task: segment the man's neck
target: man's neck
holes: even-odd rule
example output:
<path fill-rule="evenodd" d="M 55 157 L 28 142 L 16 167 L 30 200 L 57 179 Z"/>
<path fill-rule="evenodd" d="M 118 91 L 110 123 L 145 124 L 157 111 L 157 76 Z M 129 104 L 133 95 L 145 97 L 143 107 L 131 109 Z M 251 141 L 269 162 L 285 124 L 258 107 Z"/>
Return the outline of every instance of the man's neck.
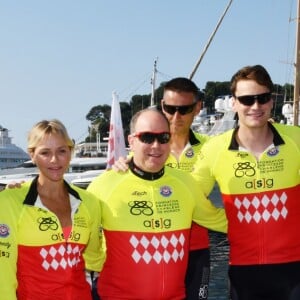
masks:
<path fill-rule="evenodd" d="M 164 175 L 164 166 L 158 171 L 157 172 L 153 172 L 145 171 L 143 170 L 134 163 L 134 156 L 129 162 L 129 168 L 132 172 L 134 174 L 138 177 L 139 177 L 145 180 L 156 180 L 160 178 Z"/>
<path fill-rule="evenodd" d="M 258 128 L 250 128 L 243 126 L 241 126 L 238 130 L 236 137 L 236 139 L 239 145 L 244 148 L 248 151 L 250 152 L 258 159 L 263 152 L 273 143 L 273 133 L 271 129 L 270 129 L 268 125 L 266 125 L 266 126 Z"/>
<path fill-rule="evenodd" d="M 181 154 L 188 143 L 189 141 L 189 134 L 184 134 L 186 135 L 176 133 L 172 133 L 171 141 L 170 143 L 171 153 L 177 157 L 177 159 L 179 158 L 180 154 Z"/>

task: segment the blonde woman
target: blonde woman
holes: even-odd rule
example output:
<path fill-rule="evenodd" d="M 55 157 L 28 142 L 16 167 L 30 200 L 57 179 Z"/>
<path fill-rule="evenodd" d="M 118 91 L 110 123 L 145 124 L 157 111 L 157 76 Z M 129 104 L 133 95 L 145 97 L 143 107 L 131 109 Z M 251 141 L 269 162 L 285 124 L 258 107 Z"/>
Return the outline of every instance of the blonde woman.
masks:
<path fill-rule="evenodd" d="M 70 162 L 74 145 L 67 132 L 64 125 L 58 120 L 44 120 L 37 123 L 31 130 L 28 136 L 28 152 L 32 160 L 38 166 L 39 174 L 33 181 L 24 183 L 20 188 L 6 190 L 0 193 L 0 292 L 2 300 L 27 300 L 31 299 L 46 300 L 50 299 L 79 300 L 92 300 L 90 286 L 86 281 L 85 269 L 99 271 L 100 265 L 100 244 L 99 231 L 101 219 L 101 213 L 99 200 L 87 192 L 64 181 L 64 174 L 67 170 Z"/>

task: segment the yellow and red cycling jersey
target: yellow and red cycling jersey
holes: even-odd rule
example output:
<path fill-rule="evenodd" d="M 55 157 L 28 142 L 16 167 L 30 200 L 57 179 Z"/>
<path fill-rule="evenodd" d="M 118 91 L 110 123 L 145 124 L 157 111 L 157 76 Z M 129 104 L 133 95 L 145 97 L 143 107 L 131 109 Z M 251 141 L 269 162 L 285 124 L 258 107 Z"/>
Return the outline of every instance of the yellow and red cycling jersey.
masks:
<path fill-rule="evenodd" d="M 208 195 L 217 180 L 221 191 L 228 222 L 228 237 L 230 245 L 230 264 L 235 265 L 271 264 L 300 261 L 300 241 L 299 236 L 300 214 L 300 127 L 279 124 L 269 125 L 274 134 L 273 145 L 266 149 L 258 160 L 250 153 L 239 147 L 235 137 L 235 131 L 232 130 L 211 139 L 201 148 L 201 158 L 198 160 L 194 174 L 196 178 L 201 181 L 201 186 Z"/>
<path fill-rule="evenodd" d="M 189 138 L 189 142 L 181 154 L 178 160 L 171 152 L 167 160 L 165 165 L 188 172 L 192 172 L 195 166 L 195 164 L 200 154 L 200 150 L 204 144 L 209 138 L 209 136 L 197 133 L 190 130 Z M 190 250 L 206 249 L 209 248 L 209 241 L 208 230 L 202 226 L 198 225 L 197 223 L 193 222 L 192 224 L 190 238 Z"/>
<path fill-rule="evenodd" d="M 95 179 L 87 189 L 102 199 L 103 227 L 107 251 L 107 257 L 98 281 L 98 289 L 101 299 L 183 299 L 185 294 L 184 279 L 188 256 L 190 227 L 192 220 L 211 229 L 225 232 L 227 228 L 227 221 L 223 209 L 217 209 L 205 198 L 201 190 L 190 175 L 178 170 L 166 167 L 159 173 L 151 174 L 144 172 L 136 167 L 131 166 L 129 172 L 119 173 L 112 170 L 106 172 Z"/>
<path fill-rule="evenodd" d="M 85 278 L 85 269 L 99 271 L 101 264 L 100 250 L 101 244 L 99 236 L 101 220 L 101 212 L 99 200 L 94 196 L 81 189 L 71 186 L 65 183 L 69 193 L 72 212 L 72 227 L 69 237 L 64 237 L 62 228 L 56 215 L 49 211 L 42 203 L 37 193 L 37 178 L 31 183 L 24 183 L 20 189 L 5 190 L 0 193 L 0 296 L 1 300 L 38 300 L 91 300 L 91 289 Z"/>

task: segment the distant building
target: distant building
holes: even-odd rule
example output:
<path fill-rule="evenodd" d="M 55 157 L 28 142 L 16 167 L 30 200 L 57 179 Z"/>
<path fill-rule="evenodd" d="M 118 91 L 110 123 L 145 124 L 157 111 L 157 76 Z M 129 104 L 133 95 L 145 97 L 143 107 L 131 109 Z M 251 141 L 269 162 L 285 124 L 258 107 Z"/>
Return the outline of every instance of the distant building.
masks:
<path fill-rule="evenodd" d="M 0 125 L 0 169 L 12 168 L 16 167 L 20 165 L 24 162 L 30 159 L 28 154 L 22 149 L 11 142 L 11 138 L 8 133 L 8 129 L 4 128 Z"/>

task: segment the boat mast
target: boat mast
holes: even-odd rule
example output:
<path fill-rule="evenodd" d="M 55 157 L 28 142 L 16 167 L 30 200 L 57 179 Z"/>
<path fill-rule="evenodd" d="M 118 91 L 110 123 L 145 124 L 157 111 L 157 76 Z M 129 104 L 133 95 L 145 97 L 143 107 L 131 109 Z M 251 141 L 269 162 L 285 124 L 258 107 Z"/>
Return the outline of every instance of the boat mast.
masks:
<path fill-rule="evenodd" d="M 154 62 L 153 72 L 151 80 L 151 85 L 152 89 L 151 94 L 150 105 L 151 107 L 155 105 L 154 101 L 155 91 L 156 78 L 157 70 L 156 65 L 157 67 L 157 59 L 159 58 L 156 58 L 156 60 Z"/>
<path fill-rule="evenodd" d="M 293 121 L 293 125 L 299 125 L 299 97 L 300 77 L 300 73 L 299 75 L 300 67 L 300 32 L 299 28 L 300 14 L 300 0 L 298 0 L 298 4 L 296 24 L 296 43 L 295 64 L 295 76 L 294 91 L 293 112 L 293 117 L 294 115 Z"/>
<path fill-rule="evenodd" d="M 226 8 L 218 22 L 216 27 L 215 28 L 215 29 L 210 37 L 208 42 L 205 47 L 202 53 L 192 71 L 190 75 L 189 74 L 189 79 L 192 79 L 198 68 L 208 48 L 216 33 L 227 12 L 229 8 L 232 3 L 233 0 L 230 0 Z"/>

